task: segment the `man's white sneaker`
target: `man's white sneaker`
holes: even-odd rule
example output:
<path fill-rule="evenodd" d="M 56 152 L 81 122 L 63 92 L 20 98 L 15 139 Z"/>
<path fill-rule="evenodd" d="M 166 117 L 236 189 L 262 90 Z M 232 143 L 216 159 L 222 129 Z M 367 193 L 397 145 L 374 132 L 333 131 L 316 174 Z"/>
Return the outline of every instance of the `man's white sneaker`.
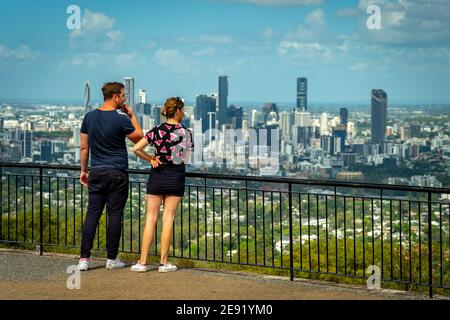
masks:
<path fill-rule="evenodd" d="M 90 261 L 85 259 L 80 259 L 78 265 L 77 264 L 77 269 L 80 271 L 87 271 L 89 268 Z"/>
<path fill-rule="evenodd" d="M 177 271 L 177 267 L 168 262 L 169 263 L 164 264 L 160 264 L 158 271 L 161 272 L 165 273 L 166 272 L 172 272 Z"/>
<path fill-rule="evenodd" d="M 144 265 L 138 262 L 138 263 L 135 264 L 130 267 L 130 270 L 134 272 L 147 272 L 149 270 L 149 266 L 148 265 Z"/>
<path fill-rule="evenodd" d="M 106 268 L 107 269 L 111 270 L 116 269 L 124 268 L 125 267 L 125 263 L 124 263 L 118 259 L 107 259 Z"/>

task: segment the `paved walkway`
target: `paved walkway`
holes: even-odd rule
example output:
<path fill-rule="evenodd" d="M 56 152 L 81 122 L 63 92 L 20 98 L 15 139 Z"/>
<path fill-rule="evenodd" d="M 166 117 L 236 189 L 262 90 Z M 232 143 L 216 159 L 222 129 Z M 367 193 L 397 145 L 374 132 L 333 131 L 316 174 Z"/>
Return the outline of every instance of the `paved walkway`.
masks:
<path fill-rule="evenodd" d="M 346 300 L 427 299 L 426 296 L 399 291 L 385 290 L 372 291 L 360 286 L 337 285 L 331 283 L 306 280 L 297 280 L 291 283 L 288 278 L 284 277 L 191 268 L 181 269 L 177 272 L 167 273 L 158 273 L 156 267 L 147 273 L 139 274 L 131 272 L 128 268 L 117 270 L 108 270 L 104 269 L 105 259 L 96 259 L 93 270 L 81 273 L 81 290 L 67 290 L 67 280 L 69 276 L 66 272 L 68 267 L 77 263 L 77 257 L 70 255 L 52 254 L 48 253 L 41 257 L 34 252 L 0 249 L 0 299 L 31 299 L 35 300 L 58 299 L 125 299 L 206 300 L 242 300 L 246 299 L 257 300 L 302 300 L 309 299 Z"/>

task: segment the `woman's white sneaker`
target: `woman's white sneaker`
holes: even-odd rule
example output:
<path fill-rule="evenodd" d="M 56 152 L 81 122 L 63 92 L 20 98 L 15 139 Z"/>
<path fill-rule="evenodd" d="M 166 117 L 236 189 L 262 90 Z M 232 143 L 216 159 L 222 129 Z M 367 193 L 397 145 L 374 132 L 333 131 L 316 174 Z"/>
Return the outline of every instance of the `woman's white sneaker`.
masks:
<path fill-rule="evenodd" d="M 89 269 L 90 261 L 86 259 L 80 259 L 78 265 L 77 264 L 77 269 L 80 271 L 88 271 Z"/>
<path fill-rule="evenodd" d="M 169 263 L 164 264 L 160 264 L 158 271 L 161 272 L 165 273 L 166 272 L 172 272 L 177 271 L 177 267 L 168 262 Z"/>
<path fill-rule="evenodd" d="M 135 264 L 130 267 L 130 270 L 134 272 L 147 272 L 149 270 L 149 266 L 147 265 L 140 264 L 139 262 Z"/>

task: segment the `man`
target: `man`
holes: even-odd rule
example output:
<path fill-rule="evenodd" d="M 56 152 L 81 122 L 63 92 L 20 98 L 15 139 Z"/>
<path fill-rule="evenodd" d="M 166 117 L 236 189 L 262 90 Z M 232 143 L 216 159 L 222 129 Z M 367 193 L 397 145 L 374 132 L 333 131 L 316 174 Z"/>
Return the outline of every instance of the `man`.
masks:
<path fill-rule="evenodd" d="M 126 98 L 124 85 L 116 82 L 104 84 L 102 89 L 105 103 L 99 108 L 87 113 L 83 120 L 80 132 L 80 152 L 81 168 L 80 181 L 83 186 L 88 188 L 89 198 L 88 211 L 83 228 L 80 259 L 78 266 L 79 271 L 88 271 L 90 264 L 90 256 L 97 227 L 105 205 L 108 218 L 106 237 L 107 258 L 106 269 L 113 269 L 124 268 L 125 264 L 117 258 L 123 220 L 123 212 L 128 196 L 129 185 L 128 174 L 128 156 L 125 136 L 135 143 L 143 138 L 143 132 L 132 109 L 125 104 Z M 89 174 L 88 170 L 89 150 L 91 155 L 91 164 Z M 120 109 L 122 113 L 116 112 Z"/>

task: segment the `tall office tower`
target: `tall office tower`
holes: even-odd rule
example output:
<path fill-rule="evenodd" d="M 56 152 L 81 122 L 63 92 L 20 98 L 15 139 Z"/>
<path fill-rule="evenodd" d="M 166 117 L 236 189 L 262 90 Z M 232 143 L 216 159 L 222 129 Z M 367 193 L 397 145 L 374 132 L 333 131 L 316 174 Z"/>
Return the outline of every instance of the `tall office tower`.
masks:
<path fill-rule="evenodd" d="M 41 141 L 41 159 L 42 161 L 51 162 L 52 160 L 52 144 L 50 140 L 45 140 Z"/>
<path fill-rule="evenodd" d="M 328 126 L 328 117 L 327 113 L 323 113 L 321 114 L 320 123 L 320 131 L 321 135 L 325 135 L 329 133 Z"/>
<path fill-rule="evenodd" d="M 195 120 L 201 120 L 202 128 L 202 133 L 206 132 L 210 127 L 215 128 L 214 124 L 210 124 L 210 113 L 216 113 L 216 101 L 215 97 L 204 95 L 198 95 L 196 98 L 195 116 Z"/>
<path fill-rule="evenodd" d="M 386 92 L 381 89 L 373 89 L 371 95 L 371 142 L 374 144 L 379 144 L 385 141 L 385 136 L 387 124 L 387 96 Z"/>
<path fill-rule="evenodd" d="M 134 106 L 134 93 L 135 95 L 134 88 L 134 78 L 130 77 L 125 77 L 124 80 L 125 89 L 126 99 L 127 99 L 126 104 L 127 104 L 132 107 Z"/>
<path fill-rule="evenodd" d="M 143 89 L 139 89 L 138 98 L 139 96 L 139 103 L 146 104 L 147 102 L 147 95 L 146 90 Z"/>
<path fill-rule="evenodd" d="M 273 120 L 278 121 L 279 119 L 279 111 L 277 105 L 274 103 L 266 103 L 263 108 L 264 118 L 264 123 L 268 123 L 266 122 L 271 119 L 269 119 L 274 117 L 270 115 L 274 113 L 275 113 L 275 115 L 276 119 L 272 119 Z"/>
<path fill-rule="evenodd" d="M 252 109 L 250 112 L 250 126 L 251 128 L 255 128 L 258 124 L 260 120 L 260 116 L 259 112 L 255 109 Z"/>
<path fill-rule="evenodd" d="M 227 115 L 228 123 L 231 124 L 232 129 L 242 129 L 243 117 L 243 111 L 242 107 L 237 107 L 233 105 L 231 105 L 227 110 Z"/>
<path fill-rule="evenodd" d="M 297 78 L 297 110 L 302 111 L 307 111 L 307 89 L 308 87 L 307 82 L 307 78 Z"/>
<path fill-rule="evenodd" d="M 295 126 L 293 127 L 294 143 L 298 144 L 302 144 L 304 148 L 307 148 L 311 146 L 311 142 L 314 135 L 314 131 L 313 127 L 309 126 Z"/>
<path fill-rule="evenodd" d="M 281 132 L 283 137 L 290 137 L 292 133 L 292 118 L 290 112 L 289 112 L 284 111 L 280 113 L 281 127 Z"/>
<path fill-rule="evenodd" d="M 340 124 L 347 125 L 348 121 L 348 109 L 346 108 L 340 108 Z"/>
<path fill-rule="evenodd" d="M 228 76 L 219 76 L 219 87 L 218 85 L 219 93 L 218 115 L 219 128 L 220 127 L 226 123 L 228 102 Z"/>
<path fill-rule="evenodd" d="M 295 111 L 294 116 L 294 125 L 297 126 L 303 127 L 308 126 L 310 126 L 311 123 L 310 114 L 309 112 L 301 112 Z"/>
<path fill-rule="evenodd" d="M 85 113 L 87 113 L 88 112 L 90 108 L 89 104 L 90 100 L 90 85 L 88 81 L 85 81 L 84 84 L 84 93 L 83 108 Z"/>
<path fill-rule="evenodd" d="M 334 154 L 345 152 L 345 146 L 346 130 L 346 126 L 344 125 L 338 125 L 332 129 L 333 146 Z"/>
<path fill-rule="evenodd" d="M 22 132 L 22 157 L 25 158 L 31 158 L 32 156 L 32 131 L 27 130 Z"/>

